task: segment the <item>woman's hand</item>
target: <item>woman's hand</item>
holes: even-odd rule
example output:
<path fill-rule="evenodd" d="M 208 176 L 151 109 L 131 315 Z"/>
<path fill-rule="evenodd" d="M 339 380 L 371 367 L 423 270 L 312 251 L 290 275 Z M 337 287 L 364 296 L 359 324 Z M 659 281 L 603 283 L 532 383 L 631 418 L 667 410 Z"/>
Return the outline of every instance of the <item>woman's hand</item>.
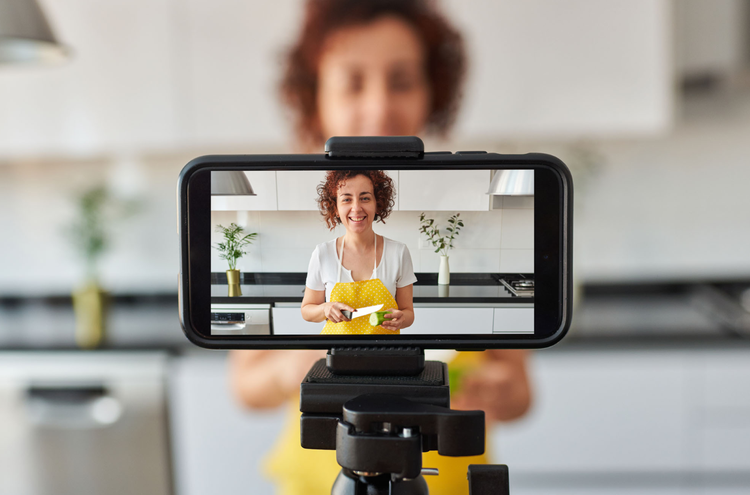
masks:
<path fill-rule="evenodd" d="M 385 321 L 381 325 L 384 329 L 395 331 L 399 330 L 403 327 L 404 321 L 404 312 L 398 309 L 390 309 L 389 312 L 384 314 Z"/>
<path fill-rule="evenodd" d="M 531 393 L 526 370 L 526 352 L 521 350 L 491 350 L 484 353 L 483 360 L 478 367 L 467 372 L 460 381 L 459 391 L 451 400 L 451 407 L 456 409 L 469 410 L 484 410 L 487 421 L 506 421 L 515 419 L 526 413 L 531 403 Z"/>
<path fill-rule="evenodd" d="M 339 323 L 345 321 L 351 321 L 340 312 L 343 310 L 352 311 L 352 313 L 356 309 L 344 303 L 338 302 L 329 302 L 323 304 L 324 314 L 326 319 L 334 323 Z"/>

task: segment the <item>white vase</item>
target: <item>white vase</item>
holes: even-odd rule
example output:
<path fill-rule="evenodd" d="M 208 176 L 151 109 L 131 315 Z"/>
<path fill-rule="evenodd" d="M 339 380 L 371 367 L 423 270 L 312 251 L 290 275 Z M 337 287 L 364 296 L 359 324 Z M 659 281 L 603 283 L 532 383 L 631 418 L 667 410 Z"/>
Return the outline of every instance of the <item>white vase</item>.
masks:
<path fill-rule="evenodd" d="M 440 263 L 438 275 L 438 285 L 449 285 L 450 283 L 449 257 L 445 255 L 441 255 L 440 259 Z"/>

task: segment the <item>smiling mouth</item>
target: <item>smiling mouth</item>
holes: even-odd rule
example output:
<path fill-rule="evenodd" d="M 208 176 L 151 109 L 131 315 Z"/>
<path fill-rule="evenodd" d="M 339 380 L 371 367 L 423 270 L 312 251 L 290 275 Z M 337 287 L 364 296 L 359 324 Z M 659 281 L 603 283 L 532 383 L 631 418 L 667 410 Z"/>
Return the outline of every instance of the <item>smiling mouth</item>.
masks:
<path fill-rule="evenodd" d="M 361 222 L 366 218 L 363 216 L 361 217 L 348 217 L 350 221 L 357 222 Z"/>

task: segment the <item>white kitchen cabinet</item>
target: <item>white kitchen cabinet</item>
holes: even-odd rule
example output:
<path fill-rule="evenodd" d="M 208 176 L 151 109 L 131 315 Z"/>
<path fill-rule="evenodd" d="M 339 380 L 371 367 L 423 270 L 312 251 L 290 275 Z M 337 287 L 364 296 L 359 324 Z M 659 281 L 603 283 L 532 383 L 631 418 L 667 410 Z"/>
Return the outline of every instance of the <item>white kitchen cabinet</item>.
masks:
<path fill-rule="evenodd" d="M 246 171 L 245 174 L 248 178 L 256 196 L 212 196 L 211 201 L 211 207 L 212 211 L 252 211 L 277 210 L 276 171 Z"/>
<path fill-rule="evenodd" d="M 292 303 L 278 303 L 272 309 L 272 327 L 274 335 L 303 335 L 307 336 L 314 335 L 320 335 L 326 322 L 309 322 L 303 319 L 301 312 L 301 305 Z"/>
<path fill-rule="evenodd" d="M 279 55 L 290 43 L 292 34 L 303 11 L 298 0 L 276 0 L 272 2 L 253 2 L 233 0 L 185 0 L 176 3 L 174 41 L 182 53 L 175 68 L 180 76 L 180 99 L 186 119 L 182 124 L 183 135 L 186 143 L 208 146 L 226 145 L 234 148 L 250 144 L 263 147 L 270 143 L 276 148 L 292 135 L 290 122 L 284 117 L 276 90 L 282 71 Z"/>
<path fill-rule="evenodd" d="M 399 202 L 398 209 L 404 211 L 449 211 L 453 212 L 468 211 L 488 211 L 490 206 L 490 197 L 487 193 L 491 179 L 489 170 L 452 170 L 408 171 L 401 170 L 399 174 Z"/>
<path fill-rule="evenodd" d="M 532 410 L 522 420 L 497 429 L 493 434 L 500 447 L 498 461 L 509 464 L 512 470 L 530 476 L 534 473 L 590 473 L 677 472 L 686 469 L 687 454 L 685 450 L 693 419 L 691 388 L 687 372 L 691 357 L 683 353 L 664 351 L 603 351 L 594 352 L 571 352 L 541 351 L 534 354 L 530 366 L 535 399 Z"/>
<path fill-rule="evenodd" d="M 433 334 L 437 335 L 452 334 L 490 334 L 492 330 L 493 308 L 487 307 L 478 308 L 434 307 L 420 307 L 416 304 L 414 310 L 415 318 L 414 323 L 401 331 L 402 335 L 414 334 L 425 335 Z"/>
<path fill-rule="evenodd" d="M 520 421 L 500 425 L 491 434 L 495 462 L 507 463 L 510 467 L 512 492 L 518 495 L 591 493 L 708 495 L 749 493 L 750 431 L 750 351 L 747 347 L 735 349 L 680 349 L 656 350 L 646 347 L 619 351 L 603 346 L 576 350 L 571 348 L 534 352 L 529 366 L 534 394 L 532 410 Z"/>
<path fill-rule="evenodd" d="M 318 185 L 324 182 L 326 171 L 277 171 L 278 210 L 295 211 L 319 211 L 317 200 L 318 196 L 317 189 Z M 398 171 L 385 172 L 392 178 L 397 193 L 396 195 L 394 209 L 398 210 L 399 198 L 398 190 L 399 182 Z"/>
<path fill-rule="evenodd" d="M 263 461 L 280 433 L 286 415 L 282 409 L 254 410 L 243 405 L 231 391 L 227 353 L 223 351 L 206 351 L 201 349 L 183 354 L 173 360 L 169 377 L 170 401 L 169 411 L 173 452 L 174 486 L 173 493 L 184 495 L 259 493 L 273 493 L 273 485 L 262 472 Z M 291 401 L 285 406 L 292 407 Z"/>
<path fill-rule="evenodd" d="M 746 352 L 736 351 L 701 353 L 694 361 L 691 378 L 698 406 L 695 417 L 700 419 L 695 426 L 694 433 L 695 452 L 693 458 L 694 468 L 720 472 L 728 469 L 732 469 L 750 472 L 750 360 Z"/>
<path fill-rule="evenodd" d="M 414 310 L 415 314 L 415 321 L 413 325 L 401 331 L 401 335 L 416 334 L 459 334 L 463 333 L 482 334 L 491 334 L 493 326 L 493 308 L 486 307 L 478 308 L 448 308 L 420 307 L 416 306 Z M 279 303 L 272 309 L 273 327 L 273 334 L 278 335 L 320 335 L 324 324 L 307 322 L 302 318 L 299 304 L 291 303 Z"/>
<path fill-rule="evenodd" d="M 318 211 L 317 196 L 317 186 L 325 180 L 325 171 L 314 170 L 316 171 L 277 171 L 278 210 L 295 211 Z"/>
<path fill-rule="evenodd" d="M 136 150 L 172 147 L 177 143 L 180 117 L 178 101 L 175 97 L 178 80 L 175 71 L 176 51 L 180 46 L 171 36 L 175 32 L 174 3 L 170 0 L 156 0 L 138 3 L 122 0 L 105 1 L 93 0 L 57 0 L 43 2 L 62 42 L 71 47 L 70 61 L 55 67 L 4 66 L 0 80 L 0 149 L 3 154 L 20 155 L 118 153 L 131 153 Z"/>
<path fill-rule="evenodd" d="M 494 308 L 493 328 L 492 333 L 509 333 L 513 334 L 524 333 L 534 333 L 534 307 L 524 307 L 522 308 Z"/>

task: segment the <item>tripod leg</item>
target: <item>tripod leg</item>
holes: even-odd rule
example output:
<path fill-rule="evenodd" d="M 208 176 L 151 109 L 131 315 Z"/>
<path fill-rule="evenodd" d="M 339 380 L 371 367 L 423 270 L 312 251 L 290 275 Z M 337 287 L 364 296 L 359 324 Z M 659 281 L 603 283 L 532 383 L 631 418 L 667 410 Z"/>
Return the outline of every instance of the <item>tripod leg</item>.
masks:
<path fill-rule="evenodd" d="M 510 495 L 508 466 L 504 465 L 483 465 L 473 464 L 468 466 L 469 495 Z"/>

